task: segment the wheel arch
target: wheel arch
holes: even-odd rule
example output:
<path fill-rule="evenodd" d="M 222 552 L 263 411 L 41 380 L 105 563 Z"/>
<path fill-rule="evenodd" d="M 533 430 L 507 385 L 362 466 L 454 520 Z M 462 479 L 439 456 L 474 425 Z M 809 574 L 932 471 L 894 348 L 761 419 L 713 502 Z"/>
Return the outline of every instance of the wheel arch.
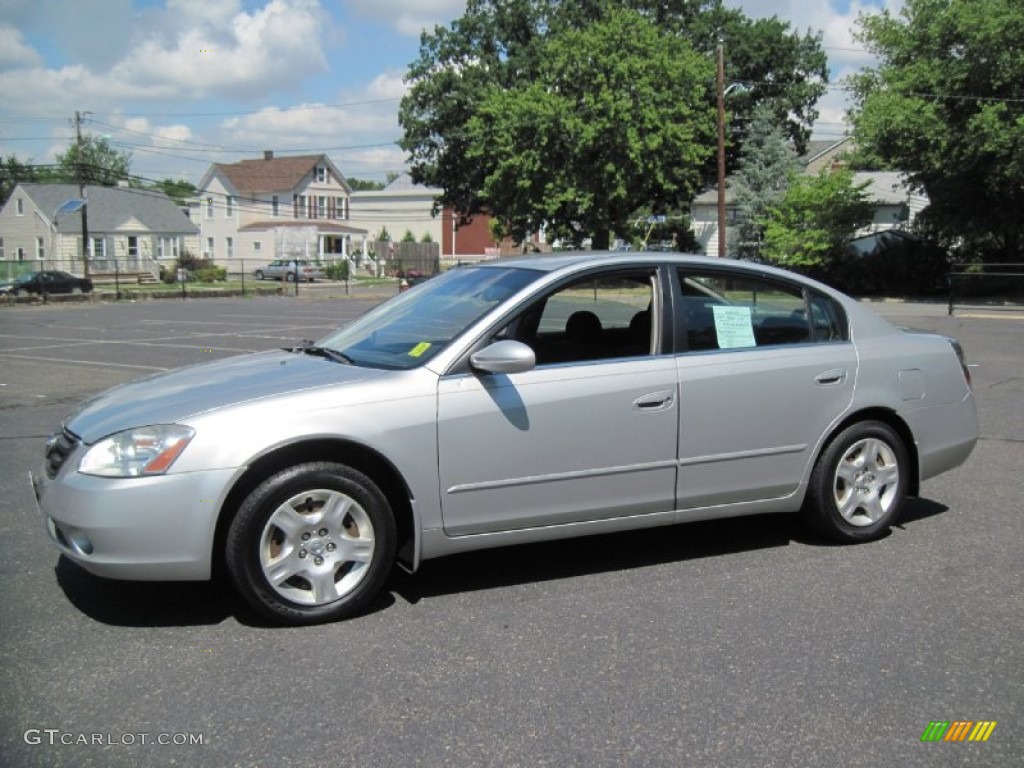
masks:
<path fill-rule="evenodd" d="M 910 427 L 898 414 L 890 409 L 882 407 L 872 407 L 855 411 L 847 415 L 832 429 L 827 438 L 823 441 L 811 466 L 813 468 L 827 448 L 840 433 L 853 424 L 866 421 L 877 421 L 885 424 L 894 430 L 903 442 L 910 464 L 908 470 L 909 486 L 907 492 L 907 496 L 917 496 L 920 488 L 920 466 L 917 445 Z"/>
<path fill-rule="evenodd" d="M 215 574 L 224 567 L 224 551 L 229 527 L 244 499 L 265 479 L 286 468 L 307 462 L 328 461 L 343 464 L 364 474 L 376 484 L 387 499 L 395 519 L 396 529 L 396 559 L 408 566 L 412 567 L 416 535 L 412 503 L 413 495 L 404 478 L 392 462 L 378 452 L 360 443 L 342 439 L 315 439 L 280 446 L 254 460 L 230 489 L 220 510 L 212 546 L 211 561 Z"/>

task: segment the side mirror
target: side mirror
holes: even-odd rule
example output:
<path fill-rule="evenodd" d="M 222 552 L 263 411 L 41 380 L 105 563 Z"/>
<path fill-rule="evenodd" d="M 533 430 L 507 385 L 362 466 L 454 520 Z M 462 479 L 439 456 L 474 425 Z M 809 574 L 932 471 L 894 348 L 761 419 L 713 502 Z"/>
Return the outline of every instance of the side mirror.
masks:
<path fill-rule="evenodd" d="M 528 371 L 534 368 L 536 364 L 535 352 L 528 345 L 512 340 L 502 340 L 493 343 L 470 356 L 470 362 L 473 368 L 480 371 L 491 373 L 515 373 Z"/>

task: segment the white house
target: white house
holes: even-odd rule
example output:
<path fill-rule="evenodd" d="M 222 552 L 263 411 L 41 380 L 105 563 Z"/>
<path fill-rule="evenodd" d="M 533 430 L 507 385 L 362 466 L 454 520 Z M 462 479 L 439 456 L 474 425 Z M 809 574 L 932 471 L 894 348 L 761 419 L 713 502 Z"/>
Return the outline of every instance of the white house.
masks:
<path fill-rule="evenodd" d="M 194 250 L 198 244 L 198 229 L 183 210 L 162 192 L 124 187 L 86 186 L 85 191 L 89 237 L 88 249 L 91 272 L 113 271 L 113 259 L 117 259 L 120 270 L 158 273 L 157 260 L 173 260 L 185 250 Z M 0 261 L 32 261 L 46 267 L 78 272 L 82 272 L 82 217 L 80 212 L 64 213 L 59 211 L 65 203 L 81 199 L 78 186 L 70 184 L 43 184 L 25 183 L 16 186 L 0 212 Z"/>
<path fill-rule="evenodd" d="M 198 208 L 194 214 L 201 231 L 201 255 L 223 265 L 242 259 L 265 263 L 275 258 L 298 258 L 321 259 L 345 258 L 356 248 L 363 249 L 368 231 L 350 224 L 352 192 L 341 173 L 326 155 L 311 155 L 275 157 L 273 151 L 266 151 L 262 159 L 246 160 L 230 164 L 212 164 L 200 182 Z"/>

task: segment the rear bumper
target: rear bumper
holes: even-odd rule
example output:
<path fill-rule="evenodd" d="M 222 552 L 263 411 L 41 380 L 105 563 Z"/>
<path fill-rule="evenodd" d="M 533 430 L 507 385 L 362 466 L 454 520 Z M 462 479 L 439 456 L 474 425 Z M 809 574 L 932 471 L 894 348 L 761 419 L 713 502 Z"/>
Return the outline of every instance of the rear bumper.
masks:
<path fill-rule="evenodd" d="M 978 438 L 979 426 L 975 401 L 972 394 L 956 404 L 948 404 L 913 410 L 901 414 L 914 434 L 917 444 L 919 460 L 919 478 L 923 481 L 959 466 L 965 462 L 973 450 Z"/>

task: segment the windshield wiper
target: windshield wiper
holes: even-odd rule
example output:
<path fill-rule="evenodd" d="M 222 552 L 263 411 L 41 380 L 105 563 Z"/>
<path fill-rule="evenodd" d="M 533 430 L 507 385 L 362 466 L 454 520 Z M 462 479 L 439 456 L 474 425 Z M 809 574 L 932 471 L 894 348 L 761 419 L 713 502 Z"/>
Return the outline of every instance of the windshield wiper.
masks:
<path fill-rule="evenodd" d="M 290 351 L 323 357 L 343 364 L 354 365 L 354 361 L 342 352 L 325 347 L 317 346 L 313 342 L 306 340 L 300 346 L 292 348 Z"/>

